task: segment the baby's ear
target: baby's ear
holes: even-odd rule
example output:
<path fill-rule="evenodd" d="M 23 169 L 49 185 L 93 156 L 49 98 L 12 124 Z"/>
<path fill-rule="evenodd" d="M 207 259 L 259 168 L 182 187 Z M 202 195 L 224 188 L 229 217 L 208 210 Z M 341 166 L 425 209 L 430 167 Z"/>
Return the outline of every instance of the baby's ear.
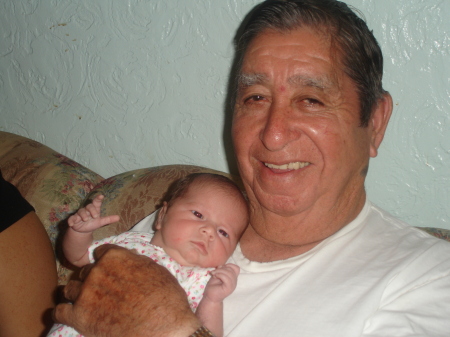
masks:
<path fill-rule="evenodd" d="M 162 222 L 164 218 L 168 208 L 168 205 L 166 201 L 163 202 L 163 208 L 162 206 L 158 212 L 158 215 L 155 224 L 155 230 L 160 230 L 162 226 Z"/>

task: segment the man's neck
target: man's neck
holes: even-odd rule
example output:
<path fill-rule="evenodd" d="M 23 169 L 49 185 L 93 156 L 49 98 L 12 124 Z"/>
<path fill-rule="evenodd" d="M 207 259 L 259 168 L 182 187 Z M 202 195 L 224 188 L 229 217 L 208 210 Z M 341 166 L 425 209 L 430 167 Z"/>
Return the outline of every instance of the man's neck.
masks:
<path fill-rule="evenodd" d="M 310 250 L 316 246 L 321 242 L 334 234 L 347 225 L 358 216 L 365 204 L 365 194 L 350 206 L 346 205 L 345 210 L 338 206 L 334 212 L 328 212 L 328 216 L 314 212 L 308 212 L 292 217 L 283 217 L 262 212 L 253 212 L 250 220 L 250 224 L 240 241 L 240 245 L 243 253 L 249 260 L 260 262 L 269 262 L 281 260 L 300 255 Z M 259 226 L 253 226 L 256 222 Z"/>
<path fill-rule="evenodd" d="M 241 249 L 245 257 L 252 261 L 261 262 L 271 262 L 285 259 L 303 254 L 316 246 L 321 241 L 309 243 L 301 245 L 287 245 L 269 241 L 264 238 L 254 231 L 250 225 L 240 240 Z"/>

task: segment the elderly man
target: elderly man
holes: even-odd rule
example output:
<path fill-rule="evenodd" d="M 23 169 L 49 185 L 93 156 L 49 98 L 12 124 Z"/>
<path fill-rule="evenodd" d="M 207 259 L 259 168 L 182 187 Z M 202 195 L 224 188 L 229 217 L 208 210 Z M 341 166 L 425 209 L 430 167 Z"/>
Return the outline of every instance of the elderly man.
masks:
<path fill-rule="evenodd" d="M 364 22 L 343 3 L 333 0 L 264 1 L 250 13 L 236 37 L 236 72 L 232 134 L 240 172 L 250 203 L 251 214 L 249 226 L 231 260 L 242 268 L 237 289 L 225 302 L 225 336 L 445 336 L 450 330 L 450 245 L 408 226 L 367 201 L 364 185 L 370 158 L 376 156 L 392 111 L 392 98 L 382 88 L 382 55 L 378 44 Z M 173 282 L 159 267 L 123 249 L 104 247 L 97 251 L 98 262 L 83 284 L 73 283 L 66 288 L 66 295 L 76 303 L 57 307 L 56 318 L 90 336 L 190 336 L 209 335 L 188 310 L 182 297 L 171 296 Z M 153 269 L 161 276 L 152 276 Z"/>

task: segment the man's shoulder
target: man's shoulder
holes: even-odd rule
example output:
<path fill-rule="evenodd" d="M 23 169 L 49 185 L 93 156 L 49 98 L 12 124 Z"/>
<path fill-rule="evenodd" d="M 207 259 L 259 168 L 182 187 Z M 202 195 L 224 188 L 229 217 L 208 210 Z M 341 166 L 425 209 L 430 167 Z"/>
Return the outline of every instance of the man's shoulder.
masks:
<path fill-rule="evenodd" d="M 369 209 L 368 214 L 369 217 L 374 217 L 374 219 L 377 218 L 376 220 L 381 222 L 389 226 L 391 226 L 397 228 L 414 228 L 406 222 L 393 215 L 387 211 L 378 206 L 372 202 L 371 201 L 367 201 L 368 209 Z"/>
<path fill-rule="evenodd" d="M 372 203 L 368 202 L 369 211 L 367 213 L 366 221 L 367 229 L 377 235 L 381 240 L 385 240 L 391 245 L 398 241 L 398 247 L 401 247 L 416 250 L 421 249 L 426 250 L 433 246 L 437 247 L 434 249 L 441 249 L 450 251 L 450 242 L 436 237 L 417 227 L 412 226 Z"/>

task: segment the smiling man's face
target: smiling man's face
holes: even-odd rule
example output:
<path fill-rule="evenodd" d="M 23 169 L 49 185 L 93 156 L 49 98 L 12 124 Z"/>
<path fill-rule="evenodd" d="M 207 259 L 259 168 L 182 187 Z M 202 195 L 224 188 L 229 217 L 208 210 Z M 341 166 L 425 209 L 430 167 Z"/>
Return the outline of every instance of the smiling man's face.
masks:
<path fill-rule="evenodd" d="M 269 30 L 258 35 L 249 45 L 243 59 L 233 120 L 232 135 L 240 172 L 254 212 L 267 212 L 285 217 L 289 217 L 307 213 L 340 209 L 347 203 L 363 204 L 365 199 L 364 182 L 370 156 L 376 156 L 371 127 L 360 127 L 360 106 L 355 84 L 343 71 L 338 61 L 332 58 L 329 38 L 309 28 L 301 28 L 290 32 L 282 33 Z M 258 232 L 258 223 L 252 223 L 252 227 Z"/>

